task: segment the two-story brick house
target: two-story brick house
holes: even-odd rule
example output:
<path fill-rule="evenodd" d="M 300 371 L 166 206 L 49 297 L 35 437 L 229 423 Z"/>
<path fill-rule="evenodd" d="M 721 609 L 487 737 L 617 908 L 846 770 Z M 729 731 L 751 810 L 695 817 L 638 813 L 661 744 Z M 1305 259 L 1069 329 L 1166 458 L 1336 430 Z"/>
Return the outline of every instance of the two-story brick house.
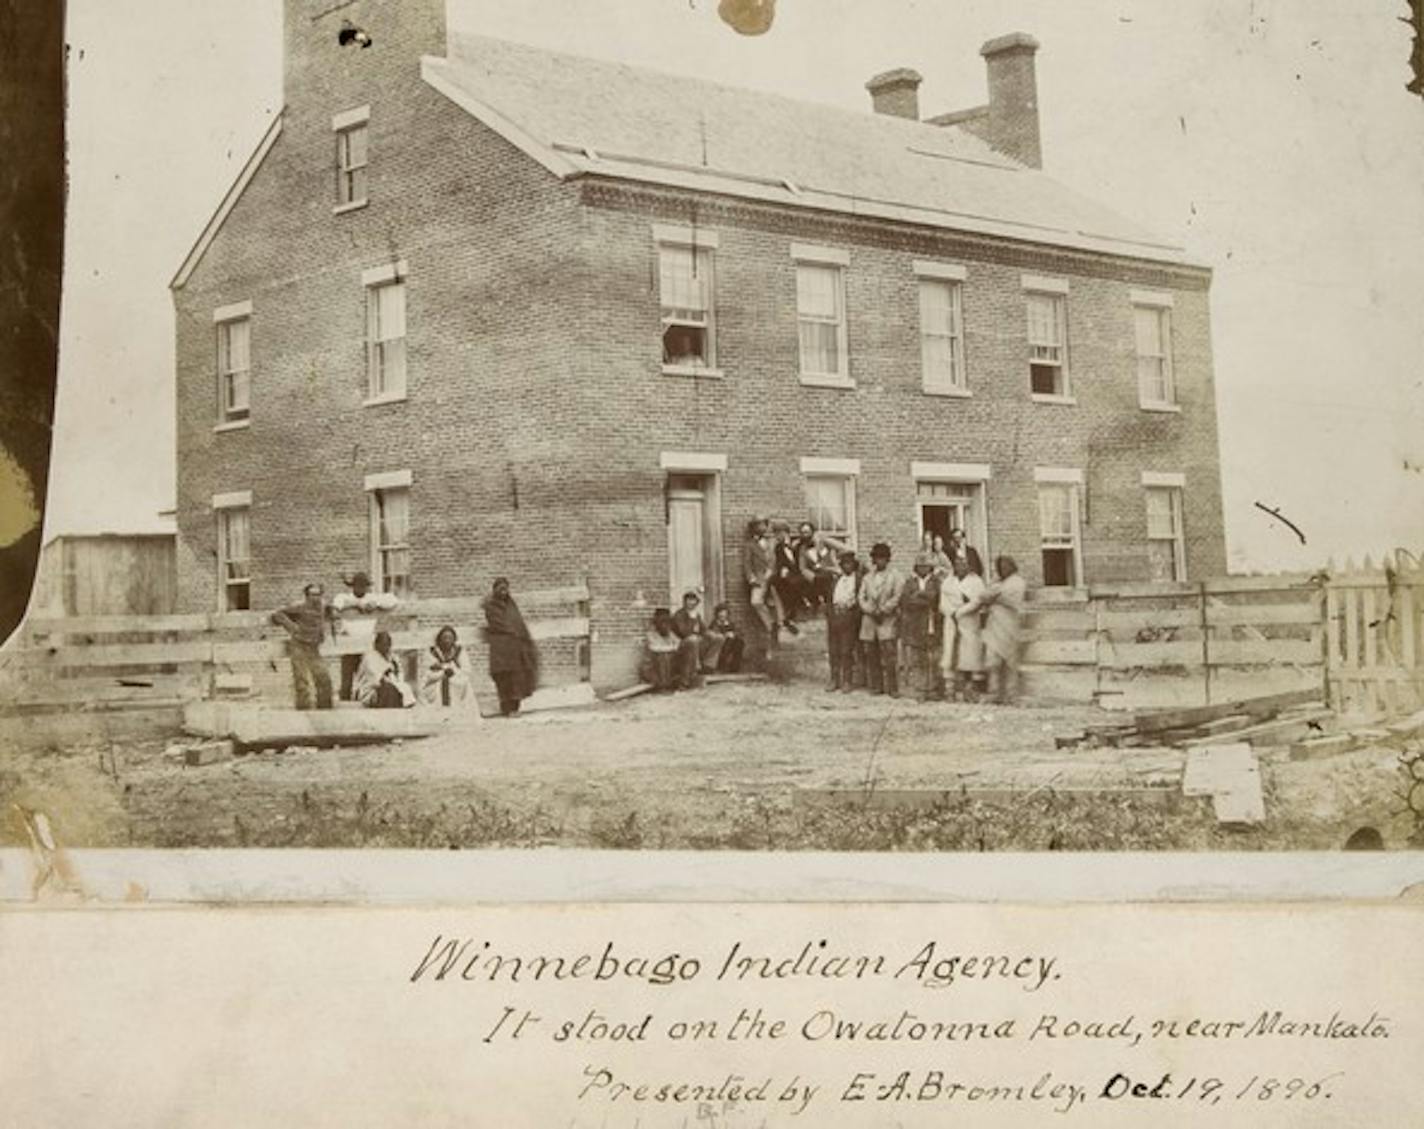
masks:
<path fill-rule="evenodd" d="M 696 585 L 746 611 L 739 556 L 746 519 L 755 512 L 814 520 L 865 547 L 883 538 L 907 556 L 923 528 L 965 527 L 984 554 L 1012 553 L 1034 585 L 1197 578 L 1225 570 L 1206 268 L 1045 176 L 1040 165 L 1033 39 L 1015 34 L 986 44 L 989 105 L 919 122 L 915 72 L 897 70 L 870 82 L 872 106 L 862 114 L 473 36 L 447 36 L 443 0 L 286 2 L 286 106 L 176 276 L 180 601 L 187 609 L 266 607 L 291 599 L 304 581 L 366 566 L 380 586 L 428 597 L 483 594 L 496 573 L 525 588 L 561 585 L 586 572 L 592 594 L 594 683 L 625 677 L 648 609 Z M 346 22 L 370 32 L 371 48 L 337 43 Z"/>

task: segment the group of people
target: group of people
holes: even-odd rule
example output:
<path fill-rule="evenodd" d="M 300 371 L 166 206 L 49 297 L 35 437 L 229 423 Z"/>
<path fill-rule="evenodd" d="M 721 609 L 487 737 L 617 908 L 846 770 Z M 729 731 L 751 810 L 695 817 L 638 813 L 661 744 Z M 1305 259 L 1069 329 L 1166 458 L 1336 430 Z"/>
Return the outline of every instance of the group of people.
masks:
<path fill-rule="evenodd" d="M 698 688 L 707 674 L 733 674 L 741 671 L 745 641 L 732 619 L 729 604 L 718 603 L 709 623 L 701 613 L 701 597 L 696 591 L 684 593 L 681 607 L 675 613 L 666 607 L 656 608 L 644 639 L 640 678 L 659 692 Z"/>
<path fill-rule="evenodd" d="M 335 643 L 366 642 L 360 650 L 345 650 L 341 657 L 340 699 L 375 709 L 408 709 L 420 702 L 444 708 L 475 705 L 468 654 L 454 626 L 442 626 L 414 666 L 419 692 L 412 686 L 389 631 L 378 629 L 378 616 L 396 611 L 400 601 L 391 593 L 371 593 L 368 576 L 361 572 L 343 580 L 348 590 L 327 603 L 323 586 L 317 582 L 305 586 L 302 603 L 271 613 L 271 622 L 287 630 L 296 709 L 333 709 L 333 683 L 320 649 L 328 633 Z M 506 579 L 498 578 L 483 606 L 490 675 L 497 689 L 501 716 L 517 715 L 523 701 L 533 693 L 538 681 L 538 651 Z"/>
<path fill-rule="evenodd" d="M 952 530 L 948 539 L 927 530 L 908 578 L 891 565 L 892 549 L 883 541 L 872 547 L 868 569 L 847 545 L 804 522 L 794 540 L 787 525 L 758 517 L 749 524 L 744 560 L 750 602 L 771 640 L 779 628 L 795 635 L 797 618 L 823 613 L 827 622 L 831 691 L 851 692 L 859 666 L 861 683 L 872 693 L 899 696 L 902 677 L 908 691 L 923 699 L 944 696 L 969 700 L 987 692 L 992 674 L 996 700 L 1008 701 L 1016 691 L 1018 643 L 1026 586 L 1011 556 L 997 557 L 993 582 L 986 581 L 980 556 L 961 530 Z"/>

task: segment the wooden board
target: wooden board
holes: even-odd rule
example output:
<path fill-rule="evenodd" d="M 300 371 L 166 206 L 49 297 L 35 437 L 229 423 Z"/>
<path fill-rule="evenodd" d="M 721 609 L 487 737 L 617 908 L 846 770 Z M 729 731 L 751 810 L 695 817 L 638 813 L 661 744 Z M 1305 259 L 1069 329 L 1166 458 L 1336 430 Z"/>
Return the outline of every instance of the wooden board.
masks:
<path fill-rule="evenodd" d="M 1238 700 L 1207 706 L 1137 713 L 1134 718 L 1136 726 L 1143 731 L 1159 731 L 1196 725 L 1238 713 L 1264 718 L 1285 708 L 1320 701 L 1321 693 L 1318 687 L 1278 694 Z"/>
<path fill-rule="evenodd" d="M 232 739 L 239 747 L 278 747 L 290 745 L 330 746 L 388 742 L 395 739 L 416 739 L 442 732 L 473 727 L 484 723 L 475 710 L 440 711 L 431 709 L 385 710 L 344 709 L 301 711 L 293 709 L 271 709 L 259 705 L 215 702 L 189 703 L 184 710 L 184 731 L 197 736 Z"/>
<path fill-rule="evenodd" d="M 1193 748 L 1189 751 L 1182 782 L 1182 793 L 1188 796 L 1210 796 L 1218 823 L 1230 826 L 1254 826 L 1264 821 L 1265 815 L 1259 768 L 1256 757 L 1249 744 L 1237 742 Z"/>

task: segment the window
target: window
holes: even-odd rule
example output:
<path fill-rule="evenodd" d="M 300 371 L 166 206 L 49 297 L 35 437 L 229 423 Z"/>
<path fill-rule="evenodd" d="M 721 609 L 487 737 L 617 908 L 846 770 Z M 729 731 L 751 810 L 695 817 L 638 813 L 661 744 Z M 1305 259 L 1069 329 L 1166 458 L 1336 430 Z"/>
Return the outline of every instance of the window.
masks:
<path fill-rule="evenodd" d="M 244 505 L 217 509 L 219 594 L 219 610 L 229 612 L 251 610 L 250 580 L 250 509 Z"/>
<path fill-rule="evenodd" d="M 1171 359 L 1171 311 L 1167 307 L 1140 304 L 1134 306 L 1138 382 L 1140 402 L 1143 406 L 1167 406 L 1175 404 L 1176 400 Z"/>
<path fill-rule="evenodd" d="M 364 120 L 336 131 L 337 159 L 337 207 L 354 207 L 367 203 L 367 174 L 369 139 L 369 126 Z"/>
<path fill-rule="evenodd" d="M 232 423 L 248 419 L 250 414 L 250 352 L 251 316 L 242 315 L 228 318 L 217 323 L 219 423 Z"/>
<path fill-rule="evenodd" d="M 803 381 L 847 383 L 845 302 L 843 268 L 837 264 L 798 262 L 796 269 L 800 370 Z"/>
<path fill-rule="evenodd" d="M 1066 329 L 1066 294 L 1028 292 L 1027 297 L 1029 357 L 1032 395 L 1065 398 L 1070 395 L 1068 377 Z"/>
<path fill-rule="evenodd" d="M 658 248 L 662 337 L 662 362 L 664 366 L 677 369 L 715 369 L 713 251 L 707 247 L 660 244 Z"/>
<path fill-rule="evenodd" d="M 406 395 L 406 298 L 404 281 L 397 278 L 367 287 L 368 397 L 374 401 L 403 399 Z"/>
<path fill-rule="evenodd" d="M 403 599 L 410 594 L 410 556 L 409 533 L 410 495 L 409 486 L 378 486 L 369 490 L 370 499 L 372 550 L 372 580 L 374 589 L 379 592 L 390 592 Z"/>
<path fill-rule="evenodd" d="M 806 474 L 805 478 L 806 498 L 808 517 L 818 529 L 836 538 L 855 545 L 855 476 L 840 474 Z"/>
<path fill-rule="evenodd" d="M 961 309 L 961 283 L 950 280 L 922 278 L 919 283 L 919 297 L 924 391 L 937 393 L 967 391 Z"/>
<path fill-rule="evenodd" d="M 1069 482 L 1040 482 L 1038 486 L 1043 583 L 1045 587 L 1077 587 L 1080 581 L 1078 486 Z"/>
<path fill-rule="evenodd" d="M 1186 580 L 1183 510 L 1183 493 L 1180 487 L 1150 486 L 1146 488 L 1148 552 L 1151 581 L 1182 582 Z"/>

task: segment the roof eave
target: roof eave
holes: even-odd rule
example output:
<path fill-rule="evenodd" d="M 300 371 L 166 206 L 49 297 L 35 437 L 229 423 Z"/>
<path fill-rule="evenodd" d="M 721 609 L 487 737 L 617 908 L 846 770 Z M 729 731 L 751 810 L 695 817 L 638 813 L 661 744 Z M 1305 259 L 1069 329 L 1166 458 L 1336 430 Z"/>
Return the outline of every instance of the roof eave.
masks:
<path fill-rule="evenodd" d="M 259 143 L 188 253 L 169 285 L 171 290 L 181 289 L 186 284 L 230 214 L 261 166 L 282 131 L 285 109 L 275 116 Z"/>

